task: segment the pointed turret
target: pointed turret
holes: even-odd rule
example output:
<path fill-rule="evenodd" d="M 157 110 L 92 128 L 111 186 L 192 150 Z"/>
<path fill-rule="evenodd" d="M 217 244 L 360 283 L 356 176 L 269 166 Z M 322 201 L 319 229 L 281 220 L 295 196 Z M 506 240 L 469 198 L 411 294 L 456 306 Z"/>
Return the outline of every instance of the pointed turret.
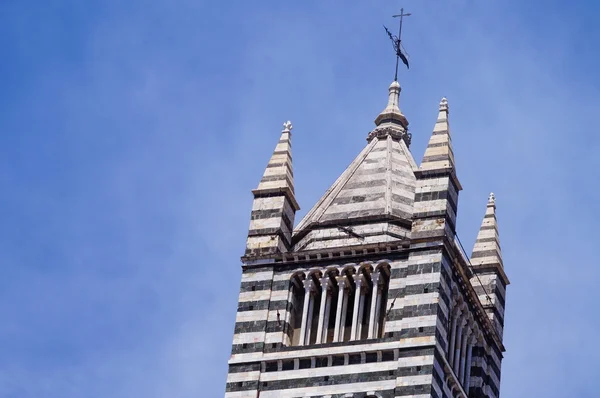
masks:
<path fill-rule="evenodd" d="M 422 162 L 418 170 L 415 174 L 417 178 L 417 184 L 415 192 L 414 217 L 412 229 L 412 235 L 416 245 L 422 244 L 425 240 L 436 239 L 446 236 L 450 241 L 455 234 L 458 193 L 462 188 L 456 174 L 448 117 L 449 111 L 447 98 L 443 98 L 440 102 L 438 116 Z"/>
<path fill-rule="evenodd" d="M 489 266 L 496 266 L 503 267 L 502 259 L 496 215 L 495 195 L 490 193 L 486 208 L 486 212 L 472 253 L 471 260 L 472 265 L 476 267 Z"/>
<path fill-rule="evenodd" d="M 449 112 L 448 102 L 446 98 L 442 98 L 439 107 L 439 111 L 437 120 L 422 161 L 420 168 L 422 170 L 440 170 L 449 168 L 454 170 L 455 166 L 448 118 Z"/>
<path fill-rule="evenodd" d="M 473 275 L 470 280 L 478 295 L 480 300 L 499 335 L 503 336 L 504 315 L 506 291 L 506 286 L 510 283 L 504 271 L 500 245 L 496 214 L 496 205 L 495 196 L 492 192 L 488 199 L 485 215 L 478 234 L 470 260 L 473 267 Z"/>
<path fill-rule="evenodd" d="M 254 198 L 245 256 L 266 256 L 286 252 L 291 248 L 291 238 L 295 214 L 299 207 L 294 195 L 293 172 L 291 150 L 291 135 L 292 125 L 290 121 L 286 122 L 279 141 L 257 188 L 252 191 Z"/>

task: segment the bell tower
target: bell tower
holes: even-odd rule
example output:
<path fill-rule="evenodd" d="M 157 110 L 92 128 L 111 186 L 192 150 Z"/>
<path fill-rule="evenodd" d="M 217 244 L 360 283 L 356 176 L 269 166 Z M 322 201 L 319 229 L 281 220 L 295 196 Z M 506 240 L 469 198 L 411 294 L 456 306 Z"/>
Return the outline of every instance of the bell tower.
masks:
<path fill-rule="evenodd" d="M 225 398 L 327 397 L 387 398 L 398 397 L 438 398 L 499 397 L 503 352 L 504 309 L 508 282 L 501 257 L 494 196 L 490 196 L 472 257 L 466 255 L 456 233 L 459 193 L 462 189 L 457 173 L 451 137 L 448 100 L 443 97 L 438 106 L 433 131 L 420 165 L 416 163 L 410 150 L 411 138 L 408 119 L 400 110 L 400 85 L 396 78 L 388 88 L 387 105 L 375 119 L 375 128 L 367 135 L 365 147 L 294 228 L 294 216 L 299 207 L 294 192 L 291 147 L 291 122 L 285 123 L 283 131 L 254 196 L 246 249 L 242 259 L 242 275 Z M 398 60 L 409 66 L 399 38 L 390 34 Z"/>

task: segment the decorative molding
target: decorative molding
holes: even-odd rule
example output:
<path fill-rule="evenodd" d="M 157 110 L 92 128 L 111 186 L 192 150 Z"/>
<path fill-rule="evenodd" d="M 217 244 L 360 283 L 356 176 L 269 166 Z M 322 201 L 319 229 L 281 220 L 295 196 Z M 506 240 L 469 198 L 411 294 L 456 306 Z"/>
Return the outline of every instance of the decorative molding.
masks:
<path fill-rule="evenodd" d="M 402 140 L 406 143 L 407 147 L 410 147 L 412 136 L 412 134 L 405 129 L 404 126 L 395 128 L 387 126 L 383 127 L 378 127 L 373 130 L 369 133 L 367 137 L 367 141 L 370 142 L 375 138 L 382 140 L 387 138 L 388 136 L 396 140 Z"/>

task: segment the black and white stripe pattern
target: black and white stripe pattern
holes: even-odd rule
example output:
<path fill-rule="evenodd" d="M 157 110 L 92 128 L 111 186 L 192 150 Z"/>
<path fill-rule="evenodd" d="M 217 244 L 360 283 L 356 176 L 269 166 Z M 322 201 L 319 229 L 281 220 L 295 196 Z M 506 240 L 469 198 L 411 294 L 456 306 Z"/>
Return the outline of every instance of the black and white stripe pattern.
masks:
<path fill-rule="evenodd" d="M 473 271 L 476 275 L 471 278 L 471 282 L 477 293 L 490 319 L 493 323 L 499 336 L 503 336 L 504 320 L 504 314 L 506 295 L 506 287 L 509 283 L 504 272 L 500 244 L 496 213 L 495 195 L 491 193 L 486 207 L 486 211 L 471 257 L 471 262 L 473 266 Z"/>
<path fill-rule="evenodd" d="M 356 243 L 361 244 L 389 241 L 390 238 L 408 237 L 413 211 L 413 204 L 415 188 L 415 172 L 417 166 L 407 146 L 405 127 L 400 124 L 383 122 L 369 136 L 369 142 L 366 146 L 303 219 L 295 229 L 294 235 L 301 240 L 297 245 L 301 250 L 313 250 L 325 247 L 345 247 Z M 399 120 L 404 118 L 398 107 L 399 86 L 397 82 L 390 86 L 390 98 L 388 106 L 383 113 L 398 116 Z M 362 238 L 360 242 L 356 242 L 357 236 L 338 231 L 339 226 L 353 226 Z"/>
<path fill-rule="evenodd" d="M 254 197 L 245 255 L 250 256 L 261 256 L 287 252 L 291 250 L 291 244 L 295 213 L 299 208 L 294 193 L 293 173 L 291 151 L 291 122 L 286 122 L 281 137 L 269 162 L 257 189 L 253 190 Z"/>
<path fill-rule="evenodd" d="M 416 174 L 417 180 L 415 192 L 411 238 L 418 241 L 446 236 L 453 237 L 455 232 L 458 200 L 458 193 L 462 188 L 457 178 L 451 141 L 448 116 L 448 104 L 445 97 L 440 104 L 438 118 L 421 164 Z"/>
<path fill-rule="evenodd" d="M 447 100 L 441 100 L 436 125 L 419 168 L 408 150 L 407 120 L 398 109 L 399 83 L 391 85 L 388 107 L 376 118 L 377 128 L 368 135 L 368 144 L 301 222 L 293 232 L 294 215 L 298 207 L 294 195 L 290 137 L 291 125 L 287 125 L 255 194 L 241 286 L 225 395 L 229 398 L 256 397 L 379 397 L 460 398 L 480 394 L 487 397 L 499 397 L 505 288 L 508 282 L 503 270 L 495 216 L 495 206 L 489 206 L 471 259 L 479 280 L 470 272 L 467 258 L 454 242 L 460 184 L 457 178 L 449 128 Z M 484 308 L 499 334 L 493 333 L 490 321 L 483 314 Z M 484 289 L 493 299 L 486 304 Z M 348 297 L 348 306 L 339 305 L 344 299 Z M 386 282 L 379 290 L 380 278 Z M 462 329 L 453 328 L 459 322 Z"/>
<path fill-rule="evenodd" d="M 385 396 L 442 396 L 443 382 L 437 382 L 434 369 L 434 352 L 436 345 L 443 351 L 445 346 L 446 320 L 448 306 L 446 274 L 450 265 L 440 250 L 418 252 L 393 260 L 381 260 L 370 266 L 375 270 L 382 262 L 390 265 L 389 293 L 383 338 L 371 340 L 335 343 L 290 348 L 290 339 L 284 332 L 290 316 L 290 279 L 301 270 L 291 267 L 281 271 L 271 271 L 267 268 L 244 272 L 240 294 L 240 303 L 236 324 L 227 397 L 247 396 L 260 390 L 261 396 L 302 396 L 320 391 L 325 395 L 378 392 Z M 316 370 L 315 364 L 301 369 L 302 358 L 320 358 L 332 355 L 344 359 L 336 370 L 331 359 L 331 366 Z M 254 362 L 263 364 L 282 360 L 277 372 L 262 372 L 254 368 L 240 372 L 240 365 Z M 399 350 L 393 362 L 381 361 L 381 352 Z M 283 370 L 283 361 L 295 361 L 292 369 Z M 379 359 L 375 361 L 370 353 L 379 354 Z M 355 264 L 357 269 L 370 264 Z M 276 323 L 278 311 L 280 324 Z M 322 269 L 333 268 L 330 264 Z M 413 353 L 418 347 L 419 355 Z M 390 306 L 395 297 L 395 305 Z"/>
<path fill-rule="evenodd" d="M 397 218 L 409 224 L 412 214 L 415 183 L 414 170 L 416 166 L 405 143 L 389 136 L 382 139 L 376 138 L 372 140 L 331 187 L 328 192 L 307 214 L 296 229 L 295 234 L 312 233 L 310 239 L 319 241 L 331 237 L 329 231 L 314 230 L 314 225 L 318 224 L 334 226 L 333 233 L 339 233 L 335 225 L 344 225 L 377 217 L 381 220 Z M 303 245 L 304 250 L 318 249 L 318 245 Z M 373 228 L 372 221 L 368 224 Z M 339 236 L 345 238 L 348 234 Z M 375 231 L 380 235 L 382 231 Z M 343 245 L 348 243 L 339 242 Z"/>

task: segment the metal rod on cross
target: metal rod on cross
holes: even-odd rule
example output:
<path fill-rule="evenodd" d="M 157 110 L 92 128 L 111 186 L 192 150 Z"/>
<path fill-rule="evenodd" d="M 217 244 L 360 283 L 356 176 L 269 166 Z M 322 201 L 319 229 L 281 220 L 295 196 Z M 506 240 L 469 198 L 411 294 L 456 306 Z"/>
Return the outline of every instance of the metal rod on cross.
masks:
<path fill-rule="evenodd" d="M 395 37 L 384 27 L 393 43 L 396 54 L 396 61 L 395 74 L 394 81 L 397 81 L 398 77 L 398 71 L 399 62 L 400 58 L 407 67 L 409 67 L 408 61 L 406 57 L 402 52 L 401 47 L 401 36 L 402 32 L 403 18 L 412 14 L 410 13 L 404 13 L 404 9 L 401 7 L 401 13 L 393 16 L 395 18 L 399 18 L 399 28 L 398 35 L 399 36 Z"/>

